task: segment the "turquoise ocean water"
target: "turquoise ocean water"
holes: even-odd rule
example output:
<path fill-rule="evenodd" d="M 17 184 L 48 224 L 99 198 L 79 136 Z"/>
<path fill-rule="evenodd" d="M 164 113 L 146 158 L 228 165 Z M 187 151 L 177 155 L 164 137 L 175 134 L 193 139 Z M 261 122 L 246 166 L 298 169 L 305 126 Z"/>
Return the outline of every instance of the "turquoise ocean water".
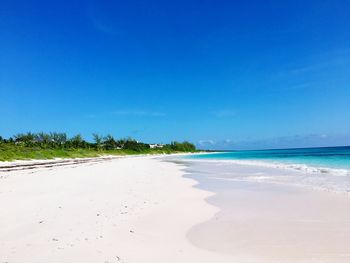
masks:
<path fill-rule="evenodd" d="M 230 180 L 250 182 L 263 182 L 302 186 L 318 189 L 350 194 L 350 147 L 327 147 L 323 148 L 310 148 L 290 149 L 268 150 L 244 151 L 237 151 L 192 155 L 185 158 L 190 162 L 194 163 L 206 176 L 210 175 L 217 180 Z M 244 167 L 236 165 L 244 165 Z"/>
<path fill-rule="evenodd" d="M 317 168 L 343 169 L 350 170 L 350 146 L 345 147 L 333 147 L 311 148 L 288 149 L 266 150 L 244 151 L 235 151 L 191 156 L 190 158 L 199 159 L 235 160 L 238 161 L 252 161 L 263 162 L 273 164 L 302 165 Z"/>

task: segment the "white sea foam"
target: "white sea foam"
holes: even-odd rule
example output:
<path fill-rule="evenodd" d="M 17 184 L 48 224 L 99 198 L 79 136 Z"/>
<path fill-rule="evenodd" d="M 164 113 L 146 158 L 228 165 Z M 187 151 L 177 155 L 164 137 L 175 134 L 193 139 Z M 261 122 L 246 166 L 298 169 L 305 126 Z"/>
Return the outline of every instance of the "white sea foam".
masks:
<path fill-rule="evenodd" d="M 197 162 L 206 161 L 204 162 L 223 163 L 228 163 L 242 165 L 257 166 L 269 168 L 286 169 L 291 170 L 295 170 L 308 173 L 315 174 L 315 173 L 320 174 L 331 174 L 335 176 L 350 176 L 350 170 L 334 168 L 324 167 L 318 167 L 295 163 L 295 164 L 284 163 L 263 161 L 253 160 L 221 160 L 215 159 L 217 160 L 209 159 L 186 159 L 188 160 Z"/>
<path fill-rule="evenodd" d="M 303 164 L 292 164 L 250 160 L 235 160 L 191 159 L 187 159 L 187 161 L 205 165 L 203 169 L 209 169 L 209 173 L 213 174 L 212 178 L 220 180 L 255 182 L 281 184 L 291 185 L 310 188 L 316 190 L 321 190 L 330 192 L 350 194 L 350 171 L 345 169 L 337 169 L 325 167 L 314 167 Z"/>

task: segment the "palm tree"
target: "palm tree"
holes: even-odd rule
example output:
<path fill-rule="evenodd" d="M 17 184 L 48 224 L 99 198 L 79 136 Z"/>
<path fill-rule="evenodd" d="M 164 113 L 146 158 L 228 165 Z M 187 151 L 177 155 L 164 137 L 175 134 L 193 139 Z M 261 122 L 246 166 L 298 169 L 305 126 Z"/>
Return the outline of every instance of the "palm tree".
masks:
<path fill-rule="evenodd" d="M 113 136 L 109 134 L 104 138 L 104 147 L 108 150 L 116 149 L 117 148 L 117 144 Z"/>
<path fill-rule="evenodd" d="M 61 133 L 53 132 L 54 133 L 50 133 L 50 136 L 53 146 L 61 147 L 66 143 L 67 139 L 67 135 L 65 133 Z"/>
<path fill-rule="evenodd" d="M 33 146 L 35 143 L 35 134 L 31 133 L 32 132 L 28 132 L 25 134 L 18 134 L 14 136 L 16 144 L 17 143 L 24 144 L 26 146 Z"/>
<path fill-rule="evenodd" d="M 103 141 L 102 136 L 98 135 L 100 134 L 94 133 L 93 132 L 93 137 L 95 144 L 97 150 L 100 150 L 102 147 L 103 146 L 102 141 Z"/>
<path fill-rule="evenodd" d="M 51 142 L 51 138 L 50 135 L 43 132 L 39 132 L 41 133 L 36 134 L 35 137 L 36 142 L 38 142 L 40 146 L 44 148 L 48 147 L 50 142 Z"/>
<path fill-rule="evenodd" d="M 78 135 L 73 136 L 70 140 L 73 147 L 76 148 L 80 148 L 80 147 L 84 148 L 85 144 L 84 146 L 84 141 L 81 135 L 80 134 L 76 134 Z"/>

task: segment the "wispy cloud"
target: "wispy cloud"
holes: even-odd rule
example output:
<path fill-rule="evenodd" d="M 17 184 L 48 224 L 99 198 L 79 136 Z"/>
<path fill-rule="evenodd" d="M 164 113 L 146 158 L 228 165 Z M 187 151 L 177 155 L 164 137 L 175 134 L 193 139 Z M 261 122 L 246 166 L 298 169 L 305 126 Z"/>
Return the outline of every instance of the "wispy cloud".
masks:
<path fill-rule="evenodd" d="M 298 75 L 309 74 L 315 72 L 320 72 L 339 67 L 344 67 L 348 65 L 350 60 L 350 50 L 342 50 L 344 51 L 335 53 L 333 52 L 324 54 L 318 58 L 309 58 L 309 63 L 306 63 L 299 65 L 290 66 L 289 69 L 286 69 L 274 75 L 277 76 L 282 76 Z"/>
<path fill-rule="evenodd" d="M 275 89 L 281 91 L 281 90 L 285 91 L 289 91 L 289 90 L 291 91 L 296 90 L 294 91 L 301 90 L 309 89 L 315 86 L 312 84 L 314 83 L 308 82 L 307 83 L 303 83 L 289 86 L 278 87 L 278 89 Z"/>
<path fill-rule="evenodd" d="M 292 148 L 315 147 L 337 146 L 346 145 L 350 145 L 350 133 L 344 133 L 342 134 L 311 134 L 288 136 L 260 139 L 255 140 L 253 139 L 232 140 L 228 139 L 222 140 L 201 140 L 196 143 L 199 148 L 218 150 L 260 149 Z"/>
<path fill-rule="evenodd" d="M 111 114 L 112 115 L 129 116 L 133 116 L 144 117 L 142 116 L 149 117 L 161 117 L 166 116 L 166 114 L 162 112 L 154 111 L 136 110 L 119 110 L 110 112 Z"/>
<path fill-rule="evenodd" d="M 233 117 L 237 115 L 237 111 L 236 110 L 228 109 L 225 109 L 221 110 L 217 110 L 212 112 L 212 116 L 213 115 L 220 118 L 229 117 Z"/>
<path fill-rule="evenodd" d="M 211 149 L 220 149 L 229 147 L 235 144 L 233 140 L 232 139 L 216 140 L 209 139 L 205 140 L 200 140 L 197 142 L 197 146 L 200 148 Z"/>
<path fill-rule="evenodd" d="M 96 30 L 106 34 L 109 35 L 114 35 L 118 34 L 118 33 L 115 28 L 114 28 L 103 23 L 95 17 L 92 17 L 91 15 L 90 19 L 93 26 Z"/>
<path fill-rule="evenodd" d="M 142 110 L 113 110 L 115 111 L 111 111 L 102 113 L 94 114 L 90 114 L 86 115 L 86 117 L 91 118 L 105 117 L 118 116 L 140 117 L 163 117 L 167 115 L 163 112 L 156 111 Z"/>
<path fill-rule="evenodd" d="M 211 146 L 215 145 L 215 141 L 213 140 L 199 140 L 197 144 L 201 147 L 210 146 Z"/>
<path fill-rule="evenodd" d="M 98 1 L 89 1 L 87 17 L 90 19 L 92 25 L 96 30 L 101 32 L 107 35 L 115 35 L 119 33 L 116 29 L 116 27 L 108 24 L 98 10 L 101 9 L 97 6 Z"/>

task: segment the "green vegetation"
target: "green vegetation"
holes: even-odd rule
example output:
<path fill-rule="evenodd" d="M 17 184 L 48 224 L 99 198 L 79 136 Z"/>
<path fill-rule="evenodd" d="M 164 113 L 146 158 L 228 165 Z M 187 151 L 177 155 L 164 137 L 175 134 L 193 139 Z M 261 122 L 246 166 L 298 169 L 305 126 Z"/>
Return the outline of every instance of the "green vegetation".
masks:
<path fill-rule="evenodd" d="M 140 142 L 130 138 L 124 139 L 115 139 L 112 135 L 102 136 L 93 133 L 94 142 L 85 141 L 81 135 L 76 135 L 70 138 L 64 133 L 33 133 L 29 132 L 24 134 L 18 134 L 12 137 L 5 139 L 0 136 L 0 161 L 22 160 L 29 159 L 41 159 L 66 158 L 95 157 L 105 155 L 119 155 L 142 154 L 157 154 L 166 153 L 164 154 L 187 152 L 195 152 L 196 148 L 192 143 L 186 142 L 173 142 L 169 144 L 161 145 L 152 145 Z"/>

